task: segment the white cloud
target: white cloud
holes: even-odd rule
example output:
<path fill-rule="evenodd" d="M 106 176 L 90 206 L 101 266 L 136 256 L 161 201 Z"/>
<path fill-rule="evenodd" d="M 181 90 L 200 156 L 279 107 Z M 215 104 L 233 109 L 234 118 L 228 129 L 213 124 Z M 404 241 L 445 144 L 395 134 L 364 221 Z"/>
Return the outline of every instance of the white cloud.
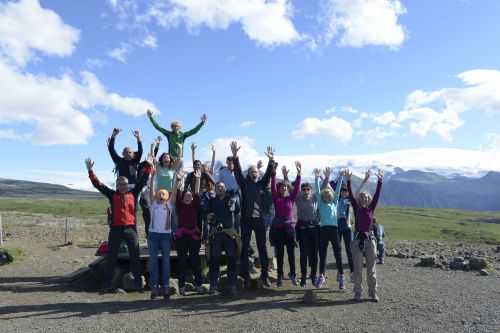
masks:
<path fill-rule="evenodd" d="M 353 134 L 353 129 L 351 123 L 341 118 L 333 117 L 325 119 L 321 119 L 312 117 L 308 117 L 298 124 L 292 134 L 295 138 L 302 138 L 313 135 L 320 135 L 329 136 L 334 138 L 341 142 L 347 142 L 351 141 Z"/>
<path fill-rule="evenodd" d="M 154 49 L 158 47 L 157 42 L 157 40 L 155 36 L 150 34 L 145 37 L 142 43 L 142 46 L 152 48 L 150 49 Z"/>
<path fill-rule="evenodd" d="M 19 133 L 13 129 L 0 129 L 0 139 L 10 140 L 19 141 L 25 141 L 30 139 L 30 135 L 28 134 L 23 134 Z"/>
<path fill-rule="evenodd" d="M 246 128 L 255 126 L 256 125 L 256 121 L 248 120 L 247 121 L 243 121 L 240 125 L 240 127 Z"/>
<path fill-rule="evenodd" d="M 399 48 L 406 39 L 406 34 L 405 29 L 398 21 L 399 16 L 406 13 L 406 9 L 399 0 L 323 0 L 324 7 L 326 12 L 327 30 L 324 37 L 327 44 L 336 38 L 339 46 L 361 47 L 367 45 L 374 45 L 387 46 L 391 48 Z"/>
<path fill-rule="evenodd" d="M 132 51 L 132 47 L 130 44 L 126 43 L 122 43 L 120 46 L 109 51 L 108 51 L 107 55 L 112 58 L 123 63 L 127 62 L 126 56 Z"/>
<path fill-rule="evenodd" d="M 486 136 L 486 142 L 487 143 L 482 146 L 481 145 L 481 150 L 486 151 L 495 151 L 500 152 L 500 134 L 498 133 L 488 133 Z"/>
<path fill-rule="evenodd" d="M 104 67 L 104 66 L 106 63 L 106 62 L 100 59 L 94 58 L 89 58 L 88 60 L 87 58 L 86 66 L 90 69 L 98 69 Z"/>
<path fill-rule="evenodd" d="M 378 127 L 374 127 L 376 128 L 366 129 L 357 132 L 357 136 L 358 135 L 364 138 L 365 143 L 373 145 L 374 144 L 378 144 L 386 139 L 395 135 L 395 132 L 386 130 L 384 128 Z"/>
<path fill-rule="evenodd" d="M 36 56 L 36 51 L 53 56 L 64 57 L 72 54 L 79 39 L 79 30 L 64 23 L 61 19 L 58 14 L 51 10 L 41 8 L 40 4 L 38 0 L 22 0 L 17 2 L 12 2 L 0 3 L 0 56 L 8 59 L 19 66 L 24 66 Z"/>
<path fill-rule="evenodd" d="M 255 148 L 255 139 L 245 136 L 241 137 L 229 138 L 218 138 L 213 140 L 212 143 L 215 148 L 218 160 L 225 161 L 226 157 L 231 155 L 230 145 L 232 141 L 237 141 L 241 148 L 238 154 L 243 167 L 246 167 L 250 165 L 255 164 L 260 159 L 263 154 L 259 154 Z M 210 157 L 208 150 L 206 150 L 205 159 L 209 161 Z"/>
<path fill-rule="evenodd" d="M 351 106 L 346 106 L 338 107 L 334 106 L 324 111 L 325 115 L 329 115 L 340 111 L 341 112 L 352 114 L 357 114 L 359 111 L 353 107 Z"/>

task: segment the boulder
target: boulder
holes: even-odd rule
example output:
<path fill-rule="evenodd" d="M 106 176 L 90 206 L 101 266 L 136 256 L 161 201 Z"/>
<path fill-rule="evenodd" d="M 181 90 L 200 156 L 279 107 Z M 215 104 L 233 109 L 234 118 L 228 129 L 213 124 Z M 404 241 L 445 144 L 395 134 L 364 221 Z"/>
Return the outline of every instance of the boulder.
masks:
<path fill-rule="evenodd" d="M 478 270 L 486 269 L 490 266 L 486 258 L 480 257 L 471 257 L 469 260 L 470 269 L 473 270 Z"/>
<path fill-rule="evenodd" d="M 2 249 L 0 249 L 0 266 L 7 264 L 12 262 L 13 260 L 12 256 L 7 252 L 9 251 Z"/>
<path fill-rule="evenodd" d="M 437 256 L 433 255 L 429 255 L 421 257 L 420 258 L 420 262 L 416 265 L 423 267 L 434 267 L 438 261 L 437 258 Z"/>
<path fill-rule="evenodd" d="M 316 291 L 314 290 L 309 289 L 304 292 L 303 301 L 306 304 L 314 304 L 318 302 L 318 297 Z"/>

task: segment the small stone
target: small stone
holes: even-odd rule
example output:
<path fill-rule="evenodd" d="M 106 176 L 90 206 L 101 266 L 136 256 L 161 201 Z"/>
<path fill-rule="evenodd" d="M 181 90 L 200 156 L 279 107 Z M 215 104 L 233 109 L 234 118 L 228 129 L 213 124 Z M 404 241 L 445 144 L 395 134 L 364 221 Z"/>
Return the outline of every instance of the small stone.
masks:
<path fill-rule="evenodd" d="M 471 271 L 472 270 L 480 270 L 485 269 L 489 267 L 489 263 L 488 262 L 485 258 L 479 257 L 471 257 L 469 261 Z"/>
<path fill-rule="evenodd" d="M 416 265 L 423 267 L 431 267 L 435 266 L 437 261 L 437 257 L 434 255 L 427 255 L 429 256 L 420 257 L 420 262 Z"/>

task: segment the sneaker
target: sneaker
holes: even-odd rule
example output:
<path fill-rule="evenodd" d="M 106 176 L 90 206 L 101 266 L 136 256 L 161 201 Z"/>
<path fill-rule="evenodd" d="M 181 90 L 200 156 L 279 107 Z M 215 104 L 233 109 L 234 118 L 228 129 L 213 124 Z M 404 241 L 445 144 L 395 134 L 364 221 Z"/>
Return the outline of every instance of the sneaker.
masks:
<path fill-rule="evenodd" d="M 300 281 L 300 287 L 302 288 L 306 288 L 307 283 L 305 282 L 307 281 L 305 277 L 302 277 Z"/>
<path fill-rule="evenodd" d="M 160 296 L 160 291 L 158 287 L 152 287 L 151 290 L 150 299 L 153 300 L 157 297 Z"/>
<path fill-rule="evenodd" d="M 378 264 L 384 264 L 384 259 L 382 258 L 380 258 L 377 263 Z"/>
<path fill-rule="evenodd" d="M 360 302 L 362 301 L 361 297 L 361 293 L 359 292 L 355 292 L 354 297 L 354 301 L 356 302 Z"/>
<path fill-rule="evenodd" d="M 343 274 L 339 276 L 339 289 L 344 290 L 346 288 L 345 285 L 345 279 Z"/>
<path fill-rule="evenodd" d="M 318 288 L 322 288 L 325 282 L 325 277 L 322 273 L 316 280 L 315 287 Z"/>
<path fill-rule="evenodd" d="M 379 298 L 376 292 L 369 292 L 369 296 L 371 301 L 374 302 L 379 302 Z"/>
<path fill-rule="evenodd" d="M 297 286 L 298 284 L 296 277 L 296 275 L 291 273 L 289 274 L 289 278 L 293 286 Z"/>
<path fill-rule="evenodd" d="M 182 296 L 186 296 L 186 287 L 181 287 L 179 290 L 179 294 Z"/>

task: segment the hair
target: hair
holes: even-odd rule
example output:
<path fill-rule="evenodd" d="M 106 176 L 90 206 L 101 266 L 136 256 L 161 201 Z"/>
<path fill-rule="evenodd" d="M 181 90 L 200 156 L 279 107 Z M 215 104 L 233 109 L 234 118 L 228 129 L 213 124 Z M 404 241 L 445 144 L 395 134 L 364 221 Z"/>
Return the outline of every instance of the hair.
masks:
<path fill-rule="evenodd" d="M 161 167 L 168 167 L 172 164 L 172 160 L 170 154 L 165 152 L 161 154 L 159 159 L 159 163 Z M 169 156 L 170 158 L 170 165 L 167 166 L 163 164 L 163 157 L 165 156 Z"/>
<path fill-rule="evenodd" d="M 358 195 L 358 199 L 357 197 L 358 201 L 361 195 L 366 195 L 368 199 L 369 203 L 370 202 L 372 201 L 372 197 L 368 192 L 364 191 L 362 193 L 361 191 Z"/>
<path fill-rule="evenodd" d="M 223 185 L 225 188 L 225 183 L 221 181 L 219 181 L 214 185 L 216 186 Z"/>
<path fill-rule="evenodd" d="M 200 164 L 200 167 L 203 163 L 199 160 L 194 160 L 193 162 L 193 166 L 196 164 Z"/>
<path fill-rule="evenodd" d="M 307 182 L 301 184 L 301 189 L 308 188 L 312 188 L 311 184 Z"/>
<path fill-rule="evenodd" d="M 170 126 L 171 126 L 172 129 L 175 125 L 176 126 L 181 127 L 181 122 L 176 120 L 177 121 L 172 121 Z"/>
<path fill-rule="evenodd" d="M 326 193 L 330 193 L 333 197 L 334 192 L 332 188 L 328 186 L 329 187 L 327 187 L 322 190 L 321 191 L 321 199 L 324 200 L 324 195 L 325 197 Z"/>
<path fill-rule="evenodd" d="M 160 189 L 158 192 L 158 193 L 162 193 L 166 198 L 166 200 L 168 200 L 170 195 L 169 196 L 169 192 L 168 191 L 164 189 Z"/>
<path fill-rule="evenodd" d="M 123 183 L 127 183 L 128 185 L 128 178 L 123 176 L 119 176 L 116 180 L 116 182 L 117 184 L 121 182 Z"/>
<path fill-rule="evenodd" d="M 227 158 L 226 156 L 226 161 L 233 161 L 234 163 L 234 159 L 235 160 L 233 156 L 228 156 Z"/>

